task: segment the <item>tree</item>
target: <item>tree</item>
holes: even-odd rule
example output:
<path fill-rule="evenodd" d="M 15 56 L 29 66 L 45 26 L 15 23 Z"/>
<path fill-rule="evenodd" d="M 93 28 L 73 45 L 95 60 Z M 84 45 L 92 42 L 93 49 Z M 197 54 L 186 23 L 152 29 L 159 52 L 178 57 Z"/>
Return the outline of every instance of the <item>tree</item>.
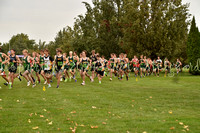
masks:
<path fill-rule="evenodd" d="M 48 49 L 51 56 L 54 57 L 55 54 L 56 56 L 56 48 L 59 48 L 57 47 L 56 47 L 55 43 L 52 41 L 51 41 L 44 47 Z"/>
<path fill-rule="evenodd" d="M 44 41 L 39 40 L 38 49 L 40 50 L 44 50 L 46 47 L 46 42 Z"/>
<path fill-rule="evenodd" d="M 189 24 L 188 19 L 190 15 L 188 12 L 188 4 L 182 5 L 180 0 L 173 1 L 169 0 L 162 1 L 160 0 L 150 0 L 152 1 L 144 0 L 140 2 L 136 0 L 128 0 L 124 2 L 124 7 L 125 13 L 123 19 L 123 29 L 124 37 L 122 38 L 124 43 L 123 49 L 130 51 L 130 55 L 137 54 L 137 55 L 142 54 L 149 56 L 152 58 L 159 56 L 162 58 L 167 57 L 171 60 L 175 60 L 175 58 L 181 57 L 185 59 L 186 52 L 187 28 Z"/>
<path fill-rule="evenodd" d="M 55 39 L 54 45 L 56 45 L 56 47 L 60 47 L 63 51 L 68 53 L 70 50 L 73 50 L 72 42 L 73 36 L 73 32 L 71 28 L 72 27 L 67 26 L 65 29 L 64 27 L 62 31 L 60 30 L 57 35 Z"/>
<path fill-rule="evenodd" d="M 2 51 L 3 53 L 7 53 L 9 50 L 9 43 L 4 43 L 2 44 L 1 45 Z"/>
<path fill-rule="evenodd" d="M 100 0 L 102 1 L 97 0 L 93 0 L 93 8 L 86 2 L 82 2 L 84 3 L 87 10 L 85 15 L 79 15 L 74 24 L 73 31 L 74 29 L 74 34 L 73 45 L 74 49 L 81 53 L 82 50 L 86 50 L 89 52 L 94 49 L 101 54 L 103 54 L 107 57 L 109 57 L 111 52 L 112 53 L 117 53 L 117 54 L 121 52 L 120 46 L 118 44 L 119 40 L 121 37 L 121 32 L 117 24 L 120 19 L 121 10 L 119 9 L 121 5 L 120 0 L 114 0 L 116 1 L 110 0 Z"/>
<path fill-rule="evenodd" d="M 193 74 L 200 74 L 200 72 L 194 71 L 197 69 L 194 69 L 194 66 L 197 64 L 198 67 L 197 59 L 198 60 L 199 57 L 200 59 L 200 33 L 197 26 L 196 27 L 195 17 L 193 17 L 191 26 L 188 38 L 187 45 L 187 51 L 188 61 L 190 64 L 190 72 Z"/>
<path fill-rule="evenodd" d="M 22 51 L 25 49 L 29 50 L 30 52 L 34 50 L 35 40 L 30 40 L 27 34 L 22 33 L 20 34 L 15 35 L 10 39 L 9 43 L 5 44 L 5 47 L 8 47 L 10 49 L 14 49 L 16 52 L 16 54 L 22 54 Z"/>
<path fill-rule="evenodd" d="M 196 27 L 195 17 L 193 17 L 191 26 L 190 31 L 188 37 L 187 45 L 187 49 L 188 61 L 191 62 L 192 65 L 195 65 L 198 58 L 200 58 L 200 35 L 197 25 Z"/>
<path fill-rule="evenodd" d="M 150 0 L 152 1 L 146 0 L 139 1 L 137 0 L 93 0 L 93 7 L 89 4 L 87 2 L 83 2 L 87 10 L 85 15 L 80 15 L 76 18 L 73 29 L 73 38 L 71 42 L 74 49 L 80 52 L 84 50 L 90 51 L 94 49 L 101 54 L 105 54 L 108 58 L 110 53 L 114 53 L 118 54 L 122 52 L 127 53 L 129 58 L 136 54 L 138 55 L 143 54 L 152 58 L 159 56 L 162 58 L 167 57 L 171 60 L 175 60 L 177 58 L 182 58 L 186 61 L 186 49 L 187 45 L 186 44 L 188 32 L 187 26 L 191 23 L 189 23 L 188 19 L 190 15 L 188 12 L 188 4 L 182 4 L 180 0 L 173 1 L 169 0 Z"/>

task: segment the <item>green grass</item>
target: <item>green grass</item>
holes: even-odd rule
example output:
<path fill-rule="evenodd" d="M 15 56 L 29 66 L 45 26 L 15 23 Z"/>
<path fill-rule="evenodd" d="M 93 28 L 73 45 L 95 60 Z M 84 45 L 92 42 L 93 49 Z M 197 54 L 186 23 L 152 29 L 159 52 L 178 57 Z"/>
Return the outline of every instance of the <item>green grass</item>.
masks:
<path fill-rule="evenodd" d="M 76 127 L 76 132 L 80 133 L 84 132 L 89 133 L 129 133 L 141 133 L 145 131 L 148 133 L 175 133 L 186 132 L 198 133 L 200 130 L 200 76 L 192 76 L 186 73 L 182 73 L 177 77 L 172 78 L 161 75 L 159 78 L 153 76 L 140 79 L 139 78 L 137 83 L 132 73 L 130 81 L 119 81 L 115 77 L 111 83 L 107 77 L 102 80 L 102 84 L 100 86 L 96 78 L 94 83 L 90 83 L 88 78 L 86 81 L 86 86 L 81 86 L 81 79 L 79 78 L 77 84 L 74 81 L 66 83 L 62 82 L 59 89 L 56 89 L 55 79 L 51 89 L 46 88 L 46 91 L 43 91 L 43 84 L 37 85 L 37 88 L 26 87 L 26 81 L 19 82 L 17 78 L 15 81 L 14 88 L 10 90 L 4 86 L 2 78 L 0 80 L 1 89 L 0 90 L 0 108 L 0 132 L 19 132 L 62 132 L 69 133 L 73 131 L 70 128 Z M 189 132 L 184 127 L 184 125 L 188 125 Z M 91 126 L 98 126 L 98 128 L 91 128 Z M 180 126 L 179 121 L 184 124 Z M 31 129 L 38 126 L 38 129 Z M 52 121 L 52 126 L 48 123 Z M 30 118 L 31 123 L 27 122 Z M 40 117 L 41 114 L 45 117 Z"/>

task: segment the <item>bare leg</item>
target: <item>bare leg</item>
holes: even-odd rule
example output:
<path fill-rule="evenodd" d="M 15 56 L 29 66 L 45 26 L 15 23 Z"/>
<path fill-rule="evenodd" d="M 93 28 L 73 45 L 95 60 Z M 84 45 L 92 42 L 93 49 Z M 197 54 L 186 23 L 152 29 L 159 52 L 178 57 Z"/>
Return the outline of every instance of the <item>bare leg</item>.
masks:
<path fill-rule="evenodd" d="M 56 74 L 57 82 L 57 89 L 59 87 L 61 75 L 61 72 L 59 72 Z"/>
<path fill-rule="evenodd" d="M 22 75 L 27 81 L 28 83 L 29 80 L 27 76 L 28 71 L 25 71 Z"/>
<path fill-rule="evenodd" d="M 47 80 L 43 70 L 41 72 L 41 76 L 45 79 L 43 80 Z"/>

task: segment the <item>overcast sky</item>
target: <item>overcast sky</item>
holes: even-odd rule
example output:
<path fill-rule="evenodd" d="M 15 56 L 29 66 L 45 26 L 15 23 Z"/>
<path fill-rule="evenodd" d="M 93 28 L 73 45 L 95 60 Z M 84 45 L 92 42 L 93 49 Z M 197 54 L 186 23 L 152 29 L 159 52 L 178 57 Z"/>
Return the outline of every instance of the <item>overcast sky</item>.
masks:
<path fill-rule="evenodd" d="M 56 34 L 59 30 L 68 25 L 73 27 L 74 19 L 78 14 L 84 14 L 86 10 L 82 1 L 86 1 L 90 3 L 93 0 L 0 0 L 0 42 L 8 42 L 13 35 L 20 33 L 24 33 L 28 34 L 30 39 L 35 39 L 37 43 L 40 39 L 47 42 L 53 41 Z M 190 14 L 195 15 L 198 27 L 200 28 L 200 0 L 183 0 L 183 3 L 190 3 Z"/>

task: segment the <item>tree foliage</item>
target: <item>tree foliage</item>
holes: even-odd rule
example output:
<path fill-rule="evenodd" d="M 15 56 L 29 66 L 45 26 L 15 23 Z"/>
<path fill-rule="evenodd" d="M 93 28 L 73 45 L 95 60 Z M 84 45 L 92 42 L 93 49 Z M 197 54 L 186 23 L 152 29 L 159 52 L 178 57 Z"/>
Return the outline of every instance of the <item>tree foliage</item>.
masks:
<path fill-rule="evenodd" d="M 187 49 L 188 61 L 191 62 L 192 65 L 195 65 L 198 58 L 200 58 L 200 33 L 196 25 L 195 18 L 196 17 L 193 17 L 191 26 L 190 31 L 188 36 Z"/>
<path fill-rule="evenodd" d="M 9 50 L 14 49 L 17 55 L 18 54 L 22 54 L 22 51 L 25 49 L 32 51 L 36 48 L 35 45 L 35 40 L 33 40 L 29 39 L 28 35 L 23 33 L 20 33 L 22 34 L 18 34 L 13 36 L 12 37 L 9 42 L 10 43 L 4 43 L 2 47 L 3 51 L 4 50 L 3 52 L 7 53 Z"/>
<path fill-rule="evenodd" d="M 200 56 L 200 33 L 196 25 L 195 18 L 196 17 L 193 17 L 191 26 L 190 31 L 188 37 L 187 48 L 187 52 L 188 60 L 190 64 L 190 72 L 193 74 L 200 74 L 200 67 L 199 69 L 200 63 L 199 65 L 200 58 L 199 60 Z"/>
<path fill-rule="evenodd" d="M 82 15 L 78 15 L 75 19 L 73 27 L 65 27 L 57 33 L 55 40 L 48 43 L 39 41 L 39 44 L 35 44 L 34 40 L 29 40 L 27 35 L 23 34 L 19 34 L 13 37 L 9 42 L 12 48 L 17 49 L 18 54 L 23 48 L 36 50 L 41 49 L 48 48 L 51 54 L 55 54 L 55 49 L 59 47 L 65 52 L 69 52 L 71 50 L 77 51 L 79 54 L 82 50 L 86 50 L 89 52 L 94 49 L 102 55 L 104 55 L 108 58 L 112 52 L 118 54 L 122 52 L 127 53 L 128 57 L 133 57 L 133 55 L 138 55 L 143 54 L 149 57 L 154 58 L 159 55 L 161 58 L 168 57 L 171 61 L 181 57 L 184 61 L 188 58 L 186 53 L 188 32 L 187 28 L 191 22 L 187 19 L 191 16 L 188 12 L 188 4 L 182 4 L 182 0 L 92 0 L 93 6 L 86 2 L 83 2 L 86 9 L 86 13 Z M 7 44 L 4 45 L 7 49 Z"/>
<path fill-rule="evenodd" d="M 55 42 L 61 44 L 65 43 L 73 49 L 79 52 L 83 50 L 91 51 L 92 49 L 96 49 L 100 54 L 104 54 L 107 58 L 110 53 L 114 53 L 118 54 L 121 52 L 127 53 L 129 57 L 142 54 L 146 55 L 154 59 L 156 56 L 167 57 L 170 59 L 174 59 L 178 57 L 183 57 L 181 58 L 186 59 L 186 54 L 187 28 L 189 24 L 188 18 L 189 18 L 188 8 L 189 4 L 182 4 L 180 0 L 173 1 L 171 0 L 150 0 L 141 0 L 143 1 L 135 0 L 93 0 L 93 6 L 92 6 L 86 2 L 82 2 L 84 3 L 87 10 L 84 15 L 79 15 L 75 20 L 74 27 L 69 31 L 60 31 L 57 35 Z M 62 38 L 66 33 L 71 35 L 70 39 L 66 40 L 64 39 L 60 42 L 57 38 Z"/>

